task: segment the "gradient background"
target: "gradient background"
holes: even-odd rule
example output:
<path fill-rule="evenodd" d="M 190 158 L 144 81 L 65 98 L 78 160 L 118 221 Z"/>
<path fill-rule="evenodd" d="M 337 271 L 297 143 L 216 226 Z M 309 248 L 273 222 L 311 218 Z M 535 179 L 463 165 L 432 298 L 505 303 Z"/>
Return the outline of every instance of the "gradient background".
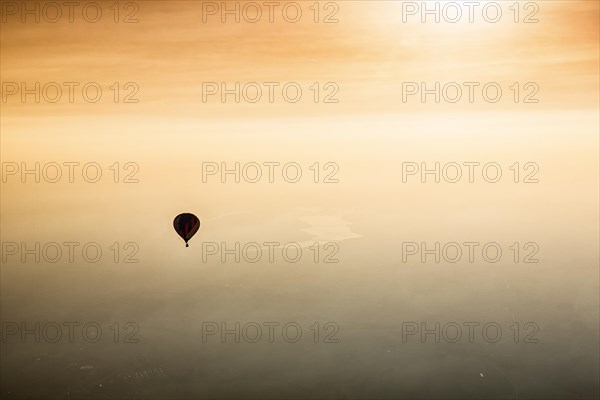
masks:
<path fill-rule="evenodd" d="M 2 345 L 1 398 L 598 398 L 599 254 L 599 1 L 539 1 L 538 24 L 515 24 L 508 14 L 497 24 L 479 23 L 421 23 L 416 16 L 402 24 L 400 1 L 339 1 L 338 24 L 314 24 L 309 13 L 296 25 L 277 18 L 275 23 L 221 23 L 216 16 L 203 23 L 201 1 L 140 1 L 137 24 L 115 24 L 110 13 L 99 22 L 21 23 L 13 17 L 1 25 L 1 82 L 99 82 L 105 89 L 101 102 L 22 103 L 16 95 L 1 105 L 1 162 L 97 162 L 106 168 L 115 162 L 139 164 L 138 184 L 113 183 L 108 177 L 98 182 L 21 183 L 16 176 L 1 185 L 2 242 L 99 242 L 104 250 L 114 242 L 139 244 L 138 264 L 113 263 L 108 252 L 99 263 L 23 263 L 16 256 L 1 265 L 1 320 L 23 322 L 95 321 L 104 327 L 133 320 L 140 328 L 139 343 L 33 343 L 10 339 Z M 312 103 L 308 90 L 299 103 L 202 103 L 202 82 L 296 81 L 306 88 L 314 82 L 336 82 L 340 88 L 337 104 Z M 310 252 L 298 263 L 202 263 L 202 242 L 338 242 L 338 264 L 313 263 Z M 298 162 L 306 169 L 315 162 L 337 162 L 339 183 L 240 183 L 202 182 L 202 162 Z M 500 102 L 402 103 L 403 81 L 497 81 L 507 88 L 515 82 L 537 82 L 539 104 L 515 104 L 508 89 Z M 539 264 L 514 264 L 508 251 L 500 263 L 402 263 L 401 242 L 499 242 L 505 250 L 514 242 L 537 242 Z M 302 342 L 221 343 L 215 338 L 202 344 L 201 325 L 205 322 L 297 322 L 304 327 L 333 320 L 339 327 L 338 344 Z M 503 328 L 532 321 L 540 327 L 537 344 L 513 343 L 507 330 L 499 343 L 441 343 L 400 340 L 402 322 L 498 322 Z M 500 162 L 506 175 L 499 183 L 422 183 L 416 178 L 402 184 L 401 162 Z M 187 250 L 172 228 L 172 219 L 180 212 L 194 212 L 204 223 Z M 537 184 L 512 183 L 508 167 L 514 163 L 536 162 L 540 167 Z M 112 103 L 108 87 L 114 82 L 137 82 L 138 104 Z M 137 377 L 136 372 L 158 368 L 164 372 Z M 94 364 L 93 374 L 78 368 Z"/>

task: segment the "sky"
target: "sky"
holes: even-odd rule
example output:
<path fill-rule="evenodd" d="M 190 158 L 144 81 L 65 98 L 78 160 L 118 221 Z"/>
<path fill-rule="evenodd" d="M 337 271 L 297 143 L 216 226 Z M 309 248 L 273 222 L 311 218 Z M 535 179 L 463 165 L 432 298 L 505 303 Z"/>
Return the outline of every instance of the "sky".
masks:
<path fill-rule="evenodd" d="M 431 17 L 424 24 L 411 7 L 423 2 L 339 1 L 318 3 L 318 23 L 313 2 L 300 1 L 301 19 L 296 24 L 285 20 L 280 2 L 270 23 L 265 5 L 259 22 L 221 20 L 221 2 L 143 1 L 119 4 L 118 24 L 110 2 L 101 2 L 102 17 L 90 24 L 77 8 L 69 23 L 66 8 L 59 22 L 25 20 L 3 1 L 0 27 L 2 243 L 98 243 L 104 252 L 100 263 L 88 263 L 80 257 L 72 264 L 64 256 L 56 264 L 8 254 L 3 244 L 1 287 L 3 321 L 98 321 L 107 326 L 116 320 L 139 323 L 142 344 L 125 348 L 83 345 L 95 366 L 125 365 L 136 357 L 156 357 L 171 376 L 166 381 L 153 381 L 154 398 L 178 388 L 181 397 L 594 397 L 598 392 L 599 3 L 597 1 L 518 2 L 518 24 L 512 2 L 481 2 L 469 24 L 464 4 L 457 24 Z M 259 347 L 199 343 L 197 335 L 203 321 L 335 321 L 340 326 L 340 346 L 332 347 L 260 343 Z M 399 338 L 400 322 L 409 321 L 497 321 L 507 329 L 514 321 L 538 323 L 540 346 L 402 343 Z M 420 263 L 418 255 L 403 261 L 403 243 L 499 242 L 504 252 L 501 262 Z M 222 263 L 217 255 L 204 262 L 205 243 L 299 242 L 305 255 L 300 262 Z M 31 395 L 31 388 L 18 376 L 31 360 L 45 352 L 61 359 L 76 358 L 78 346 L 19 343 L 7 348 L 3 370 L 15 370 L 3 389 Z M 194 212 L 203 223 L 187 249 L 171 227 L 177 213 Z M 239 184 L 221 169 L 260 164 L 262 180 L 253 184 L 242 174 Z M 445 174 L 438 184 L 422 167 L 461 165 L 460 182 L 450 183 Z M 340 248 L 332 265 L 313 262 L 310 246 L 319 242 L 322 257 L 328 242 Z M 55 104 L 55 86 L 21 98 L 21 83 L 32 89 L 55 81 L 63 92 Z M 487 181 L 480 172 L 484 164 L 499 164 L 502 174 L 497 183 Z M 38 390 L 53 398 L 65 393 L 51 386 L 41 366 Z M 289 183 L 280 169 L 295 162 L 303 173 L 298 183 Z M 497 23 L 486 22 L 480 10 L 500 3 L 502 16 Z M 102 172 L 96 183 L 87 182 L 80 169 L 93 162 Z M 522 263 L 525 243 L 536 243 L 538 263 Z M 406 92 L 448 85 L 447 97 Z M 487 84 L 503 91 L 497 102 L 486 101 L 482 89 Z M 81 90 L 87 83 L 92 97 L 99 85 L 103 96 L 97 102 L 86 101 Z M 221 84 L 248 89 L 221 99 Z M 40 162 L 40 182 L 20 173 Z M 122 247 L 133 242 L 138 263 L 121 262 L 131 248 Z M 60 378 L 87 391 L 88 380 Z M 520 262 L 512 263 L 512 244 L 521 245 Z M 465 163 L 479 163 L 472 184 Z M 278 162 L 273 183 L 264 163 Z M 53 163 L 60 164 L 62 176 L 52 184 Z M 205 175 L 208 162 L 219 167 L 217 175 Z M 409 163 L 420 168 L 416 175 L 403 175 Z M 77 163 L 72 183 L 65 163 Z M 121 249 L 116 263 L 110 246 L 117 242 Z M 297 102 L 290 102 L 296 87 L 303 91 Z M 64 82 L 74 82 L 73 102 Z M 128 397 L 152 396 L 152 393 L 127 392 Z M 447 101 L 460 88 L 460 101 Z M 436 2 L 450 13 L 450 2 Z M 480 371 L 491 380 L 480 385 Z"/>

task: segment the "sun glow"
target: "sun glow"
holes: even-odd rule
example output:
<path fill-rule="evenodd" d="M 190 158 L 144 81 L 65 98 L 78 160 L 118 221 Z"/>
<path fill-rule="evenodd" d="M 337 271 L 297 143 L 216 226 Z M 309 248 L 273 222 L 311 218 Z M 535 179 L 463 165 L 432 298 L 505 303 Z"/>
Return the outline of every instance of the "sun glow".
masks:
<path fill-rule="evenodd" d="M 416 28 L 426 25 L 428 30 L 451 34 L 472 32 L 492 26 L 504 25 L 508 22 L 515 21 L 523 17 L 524 11 L 528 6 L 517 3 L 486 1 L 457 1 L 442 0 L 438 1 L 410 1 L 386 2 L 386 7 L 391 8 L 384 14 L 389 16 L 388 23 L 400 24 Z"/>

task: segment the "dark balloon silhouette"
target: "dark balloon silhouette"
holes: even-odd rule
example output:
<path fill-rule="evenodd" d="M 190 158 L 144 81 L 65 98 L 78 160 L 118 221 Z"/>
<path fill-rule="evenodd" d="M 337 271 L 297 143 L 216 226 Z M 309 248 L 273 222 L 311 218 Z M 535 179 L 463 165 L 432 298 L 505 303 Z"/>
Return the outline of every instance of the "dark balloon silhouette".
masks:
<path fill-rule="evenodd" d="M 173 222 L 173 226 L 176 231 L 184 240 L 186 244 L 186 247 L 189 247 L 188 242 L 195 234 L 199 230 L 200 226 L 200 221 L 195 215 L 188 213 L 182 213 L 175 218 Z"/>

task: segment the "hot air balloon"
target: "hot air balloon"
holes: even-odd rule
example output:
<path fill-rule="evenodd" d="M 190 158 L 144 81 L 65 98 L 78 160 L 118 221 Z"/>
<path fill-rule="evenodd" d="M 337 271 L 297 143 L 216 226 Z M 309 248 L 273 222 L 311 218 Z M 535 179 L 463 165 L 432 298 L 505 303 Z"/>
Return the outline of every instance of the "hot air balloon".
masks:
<path fill-rule="evenodd" d="M 195 234 L 199 230 L 200 226 L 200 221 L 195 215 L 188 213 L 183 213 L 174 218 L 173 224 L 174 228 L 179 235 L 183 238 L 186 243 L 186 247 L 189 247 L 188 242 Z"/>

